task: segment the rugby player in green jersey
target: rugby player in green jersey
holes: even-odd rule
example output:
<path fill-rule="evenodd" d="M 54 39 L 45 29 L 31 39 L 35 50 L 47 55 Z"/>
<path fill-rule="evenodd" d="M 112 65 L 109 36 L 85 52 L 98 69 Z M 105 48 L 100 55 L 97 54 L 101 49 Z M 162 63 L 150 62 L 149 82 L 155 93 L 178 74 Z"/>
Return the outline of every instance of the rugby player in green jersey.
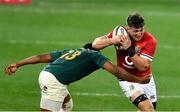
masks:
<path fill-rule="evenodd" d="M 88 43 L 84 48 L 69 49 L 60 51 L 56 51 L 46 54 L 36 55 L 25 59 L 13 64 L 11 64 L 5 68 L 5 73 L 8 75 L 12 75 L 10 74 L 15 73 L 18 68 L 22 66 L 30 64 L 43 63 L 49 63 L 41 72 L 39 76 L 39 83 L 41 90 L 41 98 L 40 107 L 41 111 L 71 111 L 73 106 L 72 98 L 71 97 L 67 89 L 67 85 L 82 78 L 99 69 L 100 68 L 104 69 L 120 79 L 142 83 L 148 83 L 149 81 L 149 77 L 139 78 L 129 73 L 123 69 L 112 64 L 109 59 L 104 56 L 99 52 L 94 50 L 89 49 Z"/>

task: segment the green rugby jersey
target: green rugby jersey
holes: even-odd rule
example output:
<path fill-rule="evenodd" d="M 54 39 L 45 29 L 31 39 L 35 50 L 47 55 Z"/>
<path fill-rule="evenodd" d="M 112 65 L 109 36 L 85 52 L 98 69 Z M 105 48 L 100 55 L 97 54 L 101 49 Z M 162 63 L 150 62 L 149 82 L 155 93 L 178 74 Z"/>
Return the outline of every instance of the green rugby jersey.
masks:
<path fill-rule="evenodd" d="M 56 77 L 59 82 L 63 84 L 68 85 L 68 84 L 81 79 L 82 78 L 88 75 L 94 71 L 100 68 L 103 68 L 104 63 L 109 60 L 105 56 L 101 55 L 101 53 L 97 51 L 82 48 L 78 48 L 76 49 L 72 49 L 60 51 L 55 51 L 50 53 L 52 58 L 52 63 L 48 64 L 44 69 L 44 71 L 47 71 L 51 73 Z"/>

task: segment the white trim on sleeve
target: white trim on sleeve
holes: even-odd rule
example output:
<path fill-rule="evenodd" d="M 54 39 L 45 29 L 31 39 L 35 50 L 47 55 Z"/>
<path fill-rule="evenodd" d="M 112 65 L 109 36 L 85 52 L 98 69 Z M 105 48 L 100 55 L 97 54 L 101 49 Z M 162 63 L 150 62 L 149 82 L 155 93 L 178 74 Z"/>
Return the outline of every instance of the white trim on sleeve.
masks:
<path fill-rule="evenodd" d="M 151 61 L 153 60 L 153 57 L 144 53 L 141 53 L 140 56 L 147 59 Z"/>

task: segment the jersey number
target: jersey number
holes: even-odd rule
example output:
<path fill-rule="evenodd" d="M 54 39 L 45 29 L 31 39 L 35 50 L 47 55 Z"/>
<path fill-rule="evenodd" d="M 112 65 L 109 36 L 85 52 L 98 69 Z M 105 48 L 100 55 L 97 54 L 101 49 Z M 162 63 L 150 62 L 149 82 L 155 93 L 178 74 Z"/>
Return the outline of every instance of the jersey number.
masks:
<path fill-rule="evenodd" d="M 81 52 L 80 51 L 70 50 L 70 51 L 61 56 L 60 58 L 65 58 L 67 60 L 71 60 L 75 58 L 81 54 Z"/>

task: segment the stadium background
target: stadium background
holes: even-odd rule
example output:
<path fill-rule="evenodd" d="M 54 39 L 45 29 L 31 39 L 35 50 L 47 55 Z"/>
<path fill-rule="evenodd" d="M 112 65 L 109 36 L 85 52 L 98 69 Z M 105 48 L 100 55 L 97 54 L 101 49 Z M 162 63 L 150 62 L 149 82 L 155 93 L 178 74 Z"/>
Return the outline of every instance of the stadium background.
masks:
<path fill-rule="evenodd" d="M 143 15 L 146 21 L 146 30 L 151 31 L 158 41 L 157 51 L 153 62 L 152 63 L 152 68 L 154 76 L 157 82 L 158 103 L 157 108 L 158 111 L 180 111 L 180 82 L 179 75 L 180 73 L 179 68 L 180 64 L 178 60 L 180 56 L 180 46 L 179 44 L 180 40 L 179 36 L 180 16 L 180 0 L 99 0 L 33 0 L 30 5 L 4 5 L 0 4 L 0 83 L 0 111 L 13 110 L 39 110 L 39 101 L 40 95 L 38 83 L 38 75 L 45 64 L 29 65 L 19 69 L 13 76 L 9 77 L 4 75 L 3 70 L 6 65 L 32 55 L 47 52 L 54 50 L 59 50 L 67 48 L 81 47 L 84 43 L 92 41 L 96 37 L 105 34 L 113 29 L 117 24 L 125 25 L 125 19 L 129 13 L 136 11 Z M 117 80 L 109 74 L 102 70 L 101 69 L 80 81 L 76 82 L 68 87 L 74 101 L 74 110 L 78 111 L 82 110 L 111 111 L 134 111 L 136 109 L 123 94 L 121 89 L 119 87 Z M 103 50 L 103 54 L 107 56 L 115 63 L 114 47 L 111 47 Z"/>

